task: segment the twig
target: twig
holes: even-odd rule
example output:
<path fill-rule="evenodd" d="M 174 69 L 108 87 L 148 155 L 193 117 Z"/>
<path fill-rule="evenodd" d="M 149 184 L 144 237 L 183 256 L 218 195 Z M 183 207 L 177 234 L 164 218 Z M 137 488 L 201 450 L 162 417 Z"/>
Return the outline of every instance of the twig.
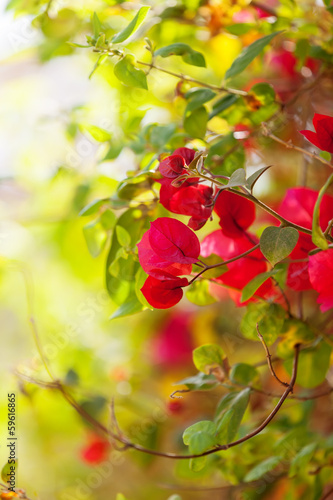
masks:
<path fill-rule="evenodd" d="M 255 246 L 239 255 L 232 258 L 226 261 L 223 261 L 219 263 L 207 266 L 196 275 L 193 279 L 189 281 L 188 285 L 190 285 L 199 277 L 205 272 L 208 270 L 212 269 L 229 264 L 251 253 L 256 250 L 260 247 L 260 244 L 255 245 Z"/>
<path fill-rule="evenodd" d="M 326 500 L 332 496 L 333 498 L 333 488 L 332 488 L 323 496 L 322 496 L 320 500 Z"/>
<path fill-rule="evenodd" d="M 180 396 L 176 395 L 176 394 L 183 393 L 191 392 L 190 389 L 184 389 L 182 390 L 176 390 L 170 394 L 170 398 L 175 399 L 181 399 L 184 397 Z"/>
<path fill-rule="evenodd" d="M 250 439 L 258 434 L 269 424 L 280 409 L 287 397 L 293 390 L 297 375 L 298 362 L 300 346 L 298 343 L 295 347 L 295 354 L 291 379 L 289 383 L 277 404 L 262 424 L 250 433 L 239 439 L 230 443 L 222 445 L 218 445 L 209 450 L 199 454 L 191 454 L 187 455 L 164 452 L 148 449 L 138 444 L 130 442 L 124 437 L 113 433 L 102 424 L 83 409 L 67 391 L 60 382 L 57 387 L 53 385 L 54 388 L 59 390 L 70 405 L 86 420 L 99 432 L 111 437 L 125 445 L 129 448 L 148 454 L 165 458 L 174 459 L 188 459 L 201 457 L 205 456 L 234 447 Z"/>
<path fill-rule="evenodd" d="M 319 161 L 323 164 L 330 167 L 331 168 L 333 168 L 332 164 L 325 160 L 315 153 L 313 153 L 295 145 L 291 142 L 287 142 L 281 139 L 276 136 L 271 132 L 270 132 L 265 123 L 262 123 L 262 125 L 263 135 L 270 138 L 276 142 L 284 146 L 289 149 L 293 149 L 311 158 L 315 159 Z"/>
<path fill-rule="evenodd" d="M 280 379 L 277 375 L 273 367 L 271 360 L 271 355 L 268 348 L 266 343 L 262 335 L 259 330 L 259 325 L 257 322 L 256 327 L 258 336 L 260 340 L 261 341 L 266 353 L 267 362 L 271 373 L 274 378 L 282 385 L 286 387 L 288 387 L 289 384 L 280 380 Z"/>

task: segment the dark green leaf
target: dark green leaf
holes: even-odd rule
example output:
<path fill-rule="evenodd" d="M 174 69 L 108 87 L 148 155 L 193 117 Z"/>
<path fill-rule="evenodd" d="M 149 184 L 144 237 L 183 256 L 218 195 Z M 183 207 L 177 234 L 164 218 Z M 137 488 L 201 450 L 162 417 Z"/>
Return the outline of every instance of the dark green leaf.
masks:
<path fill-rule="evenodd" d="M 192 391 L 199 390 L 209 390 L 215 388 L 218 384 L 218 382 L 214 375 L 207 375 L 201 372 L 198 373 L 198 374 L 184 379 L 175 383 L 174 385 L 186 385 L 188 389 Z"/>
<path fill-rule="evenodd" d="M 289 472 L 289 477 L 293 477 L 300 471 L 305 471 L 306 467 L 312 458 L 317 447 L 317 443 L 311 443 L 301 449 L 296 455 L 293 459 L 290 465 Z"/>
<path fill-rule="evenodd" d="M 228 94 L 219 100 L 214 104 L 211 112 L 209 115 L 209 119 L 211 119 L 220 113 L 224 111 L 234 104 L 239 100 L 239 96 L 235 95 Z"/>
<path fill-rule="evenodd" d="M 268 227 L 263 232 L 260 239 L 260 248 L 263 254 L 273 266 L 288 256 L 296 246 L 299 237 L 299 233 L 296 229 L 289 227 Z"/>
<path fill-rule="evenodd" d="M 270 42 L 274 37 L 278 35 L 282 31 L 279 31 L 263 37 L 257 40 L 243 50 L 239 56 L 234 60 L 231 66 L 227 71 L 225 75 L 225 80 L 235 76 L 243 71 L 263 50 Z"/>
<path fill-rule="evenodd" d="M 130 36 L 134 34 L 141 25 L 146 17 L 150 8 L 150 6 L 142 6 L 138 12 L 132 20 L 128 25 L 127 27 L 117 34 L 112 38 L 112 43 L 114 44 L 121 43 L 128 39 Z"/>
<path fill-rule="evenodd" d="M 247 388 L 238 393 L 231 399 L 230 397 L 229 407 L 221 418 L 221 413 L 218 419 L 218 424 L 216 442 L 220 444 L 225 444 L 231 442 L 235 437 L 237 433 L 243 417 L 249 402 L 250 393 L 250 389 Z"/>
<path fill-rule="evenodd" d="M 128 54 L 119 61 L 114 67 L 114 72 L 116 77 L 123 83 L 128 86 L 142 88 L 148 90 L 146 75 L 143 70 L 136 68 L 134 64 L 135 60 L 134 56 Z"/>
<path fill-rule="evenodd" d="M 196 89 L 192 89 L 185 94 L 185 97 L 188 101 L 185 112 L 188 112 L 193 111 L 198 108 L 205 103 L 209 101 L 214 98 L 217 94 L 213 91 L 209 89 L 205 89 L 201 88 L 200 89 L 194 88 Z"/>
<path fill-rule="evenodd" d="M 265 281 L 278 272 L 278 270 L 273 269 L 273 270 L 266 272 L 260 274 L 256 276 L 243 288 L 241 298 L 241 302 L 244 302 L 250 299 L 255 293 L 258 289 Z"/>
<path fill-rule="evenodd" d="M 113 319 L 120 318 L 134 314 L 142 311 L 145 307 L 139 300 L 136 295 L 137 294 L 133 294 L 128 298 L 127 298 L 125 303 L 120 306 L 111 316 L 110 319 Z"/>
<path fill-rule="evenodd" d="M 200 454 L 209 449 L 213 447 L 215 441 L 215 437 L 214 434 L 210 434 L 201 430 L 190 437 L 189 442 L 189 452 L 192 454 Z"/>
<path fill-rule="evenodd" d="M 256 182 L 266 170 L 268 170 L 272 165 L 264 167 L 263 167 L 259 169 L 246 179 L 246 187 L 252 191 Z"/>
<path fill-rule="evenodd" d="M 182 56 L 183 61 L 189 64 L 201 67 L 206 67 L 205 59 L 203 55 L 193 49 L 188 45 L 184 43 L 175 43 L 159 49 L 155 52 L 155 55 L 160 56 L 164 58 L 168 57 L 172 55 L 177 55 Z"/>

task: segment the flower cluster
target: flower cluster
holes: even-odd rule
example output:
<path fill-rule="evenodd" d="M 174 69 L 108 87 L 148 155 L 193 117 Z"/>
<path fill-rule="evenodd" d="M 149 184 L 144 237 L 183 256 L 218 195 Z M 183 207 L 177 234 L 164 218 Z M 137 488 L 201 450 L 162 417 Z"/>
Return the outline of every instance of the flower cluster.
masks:
<path fill-rule="evenodd" d="M 163 309 L 171 307 L 180 301 L 183 295 L 182 288 L 188 285 L 188 279 L 181 276 L 191 273 L 193 263 L 197 262 L 200 254 L 200 244 L 198 238 L 188 227 L 178 220 L 165 217 L 157 219 L 151 223 L 151 227 L 143 236 L 138 246 L 139 258 L 141 264 L 148 277 L 142 289 L 142 292 L 146 299 L 153 307 Z"/>
<path fill-rule="evenodd" d="M 183 288 L 191 284 L 186 276 L 192 274 L 192 264 L 197 263 L 200 254 L 204 259 L 215 255 L 221 257 L 221 274 L 211 280 L 211 294 L 221 297 L 220 285 L 224 285 L 232 299 L 239 305 L 242 290 L 254 278 L 270 269 L 270 265 L 258 247 L 259 239 L 250 229 L 256 217 L 255 203 L 235 192 L 224 189 L 215 192 L 212 188 L 200 182 L 200 177 L 190 176 L 191 164 L 195 158 L 195 152 L 188 148 L 179 148 L 171 155 L 163 159 L 159 165 L 158 170 L 162 174 L 160 196 L 160 203 L 171 212 L 190 216 L 188 227 L 178 220 L 166 217 L 155 220 L 138 245 L 140 263 L 148 277 L 141 290 L 147 301 L 154 307 L 163 309 L 171 307 L 179 302 L 183 295 Z M 290 261 L 287 268 L 286 286 L 295 291 L 316 290 L 319 294 L 318 301 L 323 312 L 333 307 L 333 249 L 314 251 L 316 247 L 309 233 L 299 231 L 298 242 L 288 257 Z M 311 231 L 314 209 L 318 196 L 318 192 L 309 188 L 301 187 L 288 190 L 278 210 L 280 216 L 298 226 Z M 333 118 L 315 114 L 314 121 L 316 132 L 301 131 L 311 142 L 324 150 L 333 152 Z M 259 298 L 281 300 L 281 292 L 272 278 L 268 277 L 256 291 L 252 300 Z M 321 229 L 325 231 L 333 217 L 333 197 L 325 193 L 321 200 L 319 221 Z M 205 236 L 200 245 L 197 237 L 190 228 L 196 230 L 202 227 L 211 216 L 213 211 L 219 219 L 220 228 Z M 199 273 L 204 276 L 206 267 Z M 222 263 L 231 260 L 227 265 Z M 199 265 L 203 266 L 202 260 Z"/>
<path fill-rule="evenodd" d="M 190 216 L 188 226 L 194 230 L 200 230 L 212 214 L 214 190 L 210 186 L 204 185 L 199 183 L 200 178 L 188 177 L 189 172 L 187 168 L 195 158 L 195 151 L 188 148 L 179 148 L 170 156 L 161 161 L 158 170 L 162 174 L 163 178 L 159 181 L 161 185 L 160 194 L 160 203 L 171 212 L 177 214 Z"/>

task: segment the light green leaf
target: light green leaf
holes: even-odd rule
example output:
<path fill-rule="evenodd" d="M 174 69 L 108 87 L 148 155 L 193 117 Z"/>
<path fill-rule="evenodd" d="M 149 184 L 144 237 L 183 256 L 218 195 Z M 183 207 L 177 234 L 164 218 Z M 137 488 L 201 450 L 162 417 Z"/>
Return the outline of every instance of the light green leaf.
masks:
<path fill-rule="evenodd" d="M 151 6 L 142 6 L 138 12 L 132 20 L 127 27 L 117 34 L 112 38 L 112 43 L 115 44 L 124 42 L 126 40 L 137 31 L 145 19 Z"/>
<path fill-rule="evenodd" d="M 184 122 L 184 128 L 187 133 L 193 138 L 204 138 L 206 133 L 207 124 L 208 118 L 208 112 L 204 106 L 199 106 L 201 107 L 197 108 L 187 116 L 185 117 Z"/>
<path fill-rule="evenodd" d="M 114 72 L 116 77 L 125 85 L 139 88 L 148 89 L 146 75 L 143 70 L 136 68 L 134 64 L 135 60 L 133 55 L 128 54 L 119 61 L 114 67 Z"/>
<path fill-rule="evenodd" d="M 325 237 L 321 229 L 319 220 L 320 214 L 320 204 L 323 197 L 326 191 L 329 187 L 333 181 L 333 174 L 331 174 L 324 185 L 319 192 L 318 197 L 316 201 L 313 214 L 312 231 L 312 240 L 315 245 L 323 250 L 328 250 L 328 242 Z"/>
<path fill-rule="evenodd" d="M 190 459 L 189 465 L 191 470 L 195 472 L 198 472 L 202 470 L 205 466 L 207 461 L 207 457 L 205 456 L 201 457 L 199 457 L 192 459 Z"/>
<path fill-rule="evenodd" d="M 110 140 L 111 138 L 111 133 L 106 130 L 100 127 L 94 125 L 86 124 L 80 124 L 79 127 L 82 132 L 88 132 L 91 136 L 94 139 L 99 142 L 105 142 Z"/>
<path fill-rule="evenodd" d="M 233 365 L 230 372 L 229 377 L 232 382 L 243 385 L 247 385 L 251 382 L 259 377 L 258 370 L 254 366 L 244 363 L 238 363 Z"/>
<path fill-rule="evenodd" d="M 263 254 L 273 266 L 288 256 L 296 246 L 299 237 L 299 233 L 295 228 L 287 227 L 268 227 L 263 232 L 260 239 L 260 248 Z"/>
<path fill-rule="evenodd" d="M 213 447 L 215 440 L 215 439 L 214 435 L 203 431 L 199 431 L 190 437 L 189 442 L 189 450 L 191 454 L 200 454 L 209 449 Z"/>
<path fill-rule="evenodd" d="M 286 316 L 286 312 L 280 305 L 272 303 L 273 304 L 259 303 L 250 303 L 247 308 L 246 312 L 241 321 L 240 329 L 244 337 L 255 341 L 259 341 L 256 328 L 258 322 L 259 329 L 264 338 L 267 345 L 273 344 L 277 338 L 282 332 L 283 327 Z"/>
<path fill-rule="evenodd" d="M 127 298 L 125 303 L 124 303 L 111 315 L 110 319 L 114 319 L 123 317 L 135 314 L 144 310 L 144 306 L 138 299 L 136 295 L 137 294 L 134 294 Z"/>
<path fill-rule="evenodd" d="M 184 43 L 175 43 L 159 49 L 155 52 L 155 55 L 160 56 L 164 58 L 168 57 L 172 55 L 177 55 L 182 56 L 183 61 L 191 65 L 202 67 L 206 67 L 205 57 L 200 53 L 191 48 L 190 46 Z"/>
<path fill-rule="evenodd" d="M 299 357 L 296 384 L 298 384 L 302 387 L 311 389 L 316 387 L 324 381 L 330 364 L 330 357 L 332 349 L 326 342 L 322 341 L 316 346 L 311 348 L 303 349 L 300 353 Z M 291 358 L 285 361 L 284 365 L 288 373 L 291 374 L 293 361 Z"/>
<path fill-rule="evenodd" d="M 239 168 L 232 173 L 228 182 L 226 186 L 221 188 L 222 189 L 233 187 L 236 187 L 245 186 L 246 182 L 246 176 L 245 171 L 243 168 Z"/>
<path fill-rule="evenodd" d="M 97 40 L 101 31 L 101 24 L 97 14 L 94 12 L 92 19 L 93 33 L 94 39 Z"/>
<path fill-rule="evenodd" d="M 102 199 L 94 200 L 87 205 L 79 212 L 79 216 L 88 216 L 98 212 L 101 207 L 106 204 L 109 200 L 108 198 L 106 198 Z"/>
<path fill-rule="evenodd" d="M 1 471 L 1 477 L 4 482 L 7 483 L 10 481 L 10 476 L 9 476 L 11 472 L 15 472 L 15 477 L 17 477 L 18 460 L 15 458 L 13 458 L 13 463 L 8 463 L 8 459 L 7 461 L 3 467 Z M 14 471 L 13 469 L 14 467 Z"/>
<path fill-rule="evenodd" d="M 128 247 L 130 245 L 131 241 L 131 239 L 130 235 L 127 230 L 123 227 L 119 225 L 117 225 L 116 228 L 116 233 L 119 244 L 124 247 Z"/>
<path fill-rule="evenodd" d="M 199 306 L 203 306 L 211 304 L 217 301 L 210 295 L 209 290 L 209 281 L 204 279 L 195 281 L 186 291 L 186 296 L 189 301 Z"/>
<path fill-rule="evenodd" d="M 183 441 L 185 445 L 189 445 L 190 443 L 191 438 L 196 434 L 200 432 L 202 432 L 209 435 L 214 436 L 216 431 L 216 424 L 211 421 L 206 420 L 195 423 L 186 429 L 185 430 L 183 434 Z"/>
<path fill-rule="evenodd" d="M 209 375 L 211 369 L 223 365 L 223 358 L 225 357 L 224 353 L 222 349 L 219 345 L 213 344 L 206 344 L 196 348 L 193 352 L 193 362 L 197 369 Z"/>
<path fill-rule="evenodd" d="M 89 223 L 83 227 L 83 232 L 84 236 L 89 252 L 94 258 L 98 256 L 102 251 L 105 245 L 107 238 L 107 234 L 101 223 L 100 218 L 96 219 L 96 220 Z"/>
<path fill-rule="evenodd" d="M 273 38 L 283 31 L 279 31 L 263 37 L 257 40 L 243 50 L 239 56 L 234 60 L 231 66 L 227 71 L 225 75 L 226 80 L 237 75 L 243 71 L 263 50 L 270 42 Z"/>
<path fill-rule="evenodd" d="M 261 478 L 263 476 L 268 472 L 274 469 L 281 461 L 281 457 L 276 456 L 278 457 L 271 457 L 258 464 L 252 469 L 247 473 L 244 479 L 245 482 L 251 482 Z"/>

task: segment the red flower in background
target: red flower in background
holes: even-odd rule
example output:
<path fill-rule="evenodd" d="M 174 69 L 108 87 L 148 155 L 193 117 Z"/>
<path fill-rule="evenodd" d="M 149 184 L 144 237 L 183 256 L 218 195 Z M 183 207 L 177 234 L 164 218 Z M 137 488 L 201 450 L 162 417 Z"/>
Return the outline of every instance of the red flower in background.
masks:
<path fill-rule="evenodd" d="M 312 144 L 316 146 L 320 149 L 329 153 L 333 153 L 333 117 L 328 116 L 315 113 L 313 120 L 313 124 L 315 129 L 315 132 L 308 130 L 303 130 L 299 132 L 304 135 Z"/>
<path fill-rule="evenodd" d="M 214 210 L 220 218 L 220 222 L 219 223 L 222 229 L 224 235 L 230 238 L 240 238 L 244 236 L 245 230 L 255 221 L 255 207 L 254 203 L 234 193 L 226 191 L 221 191 L 214 206 Z"/>
<path fill-rule="evenodd" d="M 171 218 L 163 217 L 151 222 L 151 228 L 143 235 L 142 239 L 138 245 L 139 259 L 142 268 L 150 275 L 145 282 L 141 290 L 146 299 L 153 307 L 162 309 L 171 307 L 180 301 L 183 295 L 182 287 L 187 286 L 189 281 L 185 278 L 179 278 L 180 275 L 189 274 L 192 268 L 192 264 L 197 261 L 200 254 L 200 244 L 196 235 L 186 226 L 182 222 Z"/>
<path fill-rule="evenodd" d="M 189 227 L 195 230 L 200 229 L 211 215 L 213 206 L 212 206 L 214 191 L 211 187 L 199 183 L 199 178 L 190 178 L 183 181 L 181 185 L 177 187 L 172 183 L 180 176 L 188 173 L 185 167 L 191 163 L 195 156 L 195 151 L 188 148 L 178 148 L 172 155 L 162 160 L 158 168 L 164 178 L 159 181 L 161 185 L 160 194 L 160 203 L 168 210 L 173 213 L 190 216 Z"/>
<path fill-rule="evenodd" d="M 333 249 L 328 249 L 328 250 L 319 252 L 309 257 L 309 271 L 310 281 L 313 287 L 319 294 L 317 302 L 321 304 L 320 308 L 323 313 L 333 307 Z"/>
<path fill-rule="evenodd" d="M 258 248 L 248 255 L 237 260 L 227 265 L 229 270 L 215 280 L 237 290 L 242 290 L 246 284 L 259 274 L 267 270 L 267 262 Z M 254 246 L 245 235 L 241 238 L 233 239 L 225 236 L 221 230 L 217 230 L 205 237 L 201 245 L 201 253 L 203 257 L 207 257 L 213 254 L 218 254 L 223 260 L 228 260 L 239 255 Z M 257 290 L 256 295 L 263 296 L 272 290 L 272 280 L 268 280 Z M 232 293 L 231 295 L 235 302 L 239 304 L 239 294 Z M 257 238 L 253 235 L 250 237 L 257 243 Z"/>
<path fill-rule="evenodd" d="M 294 223 L 302 226 L 310 230 L 312 226 L 313 211 L 318 196 L 318 192 L 309 188 L 300 188 L 288 189 L 285 197 L 280 206 L 279 213 L 284 217 Z M 309 278 L 308 267 L 309 264 L 307 260 L 304 262 L 297 262 L 289 264 L 287 279 L 287 285 L 294 290 L 299 291 L 312 289 L 313 285 Z M 307 259 L 309 251 L 315 248 L 310 235 L 300 233 L 297 245 L 291 253 L 289 258 L 294 260 Z M 324 231 L 333 215 L 333 197 L 328 195 L 324 195 L 321 203 L 320 212 L 320 226 Z"/>
<path fill-rule="evenodd" d="M 81 450 L 81 454 L 82 460 L 88 464 L 93 465 L 99 464 L 107 459 L 111 447 L 110 442 L 100 436 L 96 435 L 92 435 L 89 439 L 89 443 Z"/>
<path fill-rule="evenodd" d="M 154 363 L 165 366 L 165 368 L 170 369 L 176 365 L 184 366 L 182 365 L 192 362 L 192 351 L 194 347 L 191 335 L 190 326 L 190 315 L 186 312 L 181 313 L 177 311 L 177 313 L 167 317 L 165 322 L 160 327 L 156 336 L 151 341 L 151 352 Z M 170 401 L 179 401 L 178 399 Z"/>

